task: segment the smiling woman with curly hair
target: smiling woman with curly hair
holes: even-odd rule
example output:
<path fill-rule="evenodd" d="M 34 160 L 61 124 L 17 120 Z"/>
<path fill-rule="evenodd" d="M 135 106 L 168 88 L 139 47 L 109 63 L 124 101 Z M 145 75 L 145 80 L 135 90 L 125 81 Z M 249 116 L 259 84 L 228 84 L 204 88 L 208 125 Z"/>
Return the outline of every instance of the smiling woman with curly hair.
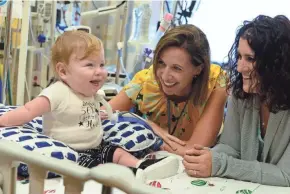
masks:
<path fill-rule="evenodd" d="M 231 81 L 228 89 L 232 89 L 233 94 L 236 98 L 247 99 L 257 96 L 248 90 L 255 90 L 255 81 L 259 82 L 258 94 L 261 100 L 265 102 L 271 112 L 276 112 L 280 110 L 287 110 L 290 106 L 290 91 L 289 89 L 290 81 L 290 27 L 289 20 L 284 16 L 278 16 L 272 19 L 266 16 L 260 16 L 256 18 L 255 22 L 245 22 L 245 26 L 239 30 L 234 43 L 229 53 L 229 58 Z M 241 51 L 239 51 L 239 47 L 240 39 L 242 39 L 242 43 L 248 44 L 254 54 L 253 56 L 246 56 L 245 61 L 251 66 L 246 66 L 238 65 L 241 58 Z M 241 72 L 244 67 L 247 74 L 253 74 L 252 77 L 258 76 L 257 80 L 250 79 Z"/>
<path fill-rule="evenodd" d="M 260 15 L 252 21 L 246 21 L 238 31 L 233 45 L 229 53 L 229 57 L 230 81 L 228 85 L 228 91 L 232 94 L 228 103 L 228 110 L 224 127 L 219 143 L 212 149 L 205 149 L 201 146 L 195 145 L 193 149 L 187 152 L 184 158 L 184 164 L 188 173 L 197 177 L 203 177 L 214 176 L 232 178 L 245 181 L 255 182 L 268 185 L 285 186 L 290 186 L 290 92 L 290 21 L 284 16 L 280 15 L 273 18 L 271 17 Z"/>

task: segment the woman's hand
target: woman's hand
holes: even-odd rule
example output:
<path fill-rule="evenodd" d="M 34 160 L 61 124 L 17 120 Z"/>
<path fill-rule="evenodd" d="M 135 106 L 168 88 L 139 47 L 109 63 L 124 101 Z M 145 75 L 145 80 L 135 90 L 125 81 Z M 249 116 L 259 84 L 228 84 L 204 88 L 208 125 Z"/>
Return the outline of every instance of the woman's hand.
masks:
<path fill-rule="evenodd" d="M 201 178 L 209 177 L 211 176 L 212 166 L 212 156 L 211 151 L 207 148 L 203 146 L 199 145 L 194 145 L 193 148 L 185 152 L 183 163 L 184 164 L 185 170 L 188 175 L 195 177 L 203 177 Z"/>
<path fill-rule="evenodd" d="M 176 137 L 169 134 L 163 129 L 154 123 L 150 121 L 146 121 L 149 123 L 153 130 L 155 134 L 159 136 L 163 140 L 165 144 L 162 147 L 162 149 L 170 152 L 170 148 L 171 149 L 174 151 L 178 150 L 177 149 L 176 143 L 177 144 L 181 146 L 185 146 L 186 144 L 187 143 L 183 141 Z M 169 148 L 166 148 L 166 146 L 169 146 Z"/>

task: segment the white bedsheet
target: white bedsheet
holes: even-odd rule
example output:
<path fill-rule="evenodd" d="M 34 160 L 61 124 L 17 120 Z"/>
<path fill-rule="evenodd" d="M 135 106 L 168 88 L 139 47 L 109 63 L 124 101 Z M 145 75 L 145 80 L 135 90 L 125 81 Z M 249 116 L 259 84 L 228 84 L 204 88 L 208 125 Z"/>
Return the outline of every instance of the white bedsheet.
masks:
<path fill-rule="evenodd" d="M 161 180 L 157 180 L 160 184 L 162 188 L 169 188 L 172 194 L 178 194 L 180 193 L 185 194 L 252 194 L 274 194 L 272 193 L 279 194 L 290 194 L 290 187 L 279 187 L 267 186 L 259 184 L 247 182 L 239 181 L 231 179 L 216 178 L 203 178 L 201 179 L 190 177 L 184 173 L 180 174 L 166 179 Z M 204 181 L 207 183 L 202 186 L 196 186 L 191 183 L 192 181 L 196 181 L 198 180 Z M 153 185 L 158 185 L 155 181 Z M 247 193 L 246 190 L 251 191 Z"/>
<path fill-rule="evenodd" d="M 254 183 L 238 181 L 230 179 L 214 178 L 199 179 L 187 176 L 184 172 L 180 174 L 166 179 L 160 180 L 156 180 L 148 181 L 148 185 L 149 184 L 158 185 L 164 188 L 168 188 L 172 194 L 223 194 L 251 194 L 243 191 L 249 190 L 253 194 L 290 194 L 290 187 L 279 187 L 267 186 Z M 45 194 L 64 194 L 64 188 L 62 185 L 62 179 L 52 179 L 46 180 L 45 187 Z M 89 181 L 85 184 L 85 188 L 83 194 L 97 194 L 101 193 L 101 185 L 93 181 Z M 22 184 L 20 180 L 17 183 L 17 193 L 22 194 L 28 194 L 28 190 L 29 184 Z M 191 184 L 191 182 L 196 180 L 201 180 L 206 182 L 206 184 L 202 186 L 196 186 Z M 123 194 L 125 193 L 117 189 L 113 189 L 113 194 Z M 156 183 L 159 182 L 160 184 Z"/>
<path fill-rule="evenodd" d="M 44 194 L 64 194 L 64 188 L 62 184 L 62 179 L 58 178 L 54 179 L 50 179 L 45 181 L 45 190 Z M 89 181 L 85 183 L 85 186 L 83 194 L 100 194 L 102 190 L 102 185 L 94 181 Z M 22 183 L 26 181 L 17 181 L 16 193 L 19 194 L 28 194 L 29 188 L 29 183 L 25 184 Z M 113 193 L 111 194 L 125 194 L 125 193 L 115 188 L 113 188 Z"/>

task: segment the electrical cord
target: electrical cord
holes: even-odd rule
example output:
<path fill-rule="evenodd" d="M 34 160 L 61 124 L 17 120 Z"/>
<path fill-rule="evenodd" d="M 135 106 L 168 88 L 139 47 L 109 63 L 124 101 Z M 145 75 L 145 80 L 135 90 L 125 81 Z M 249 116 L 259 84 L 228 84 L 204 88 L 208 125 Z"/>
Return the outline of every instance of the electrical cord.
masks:
<path fill-rule="evenodd" d="M 167 0 L 165 0 L 166 6 L 168 13 L 171 13 L 170 10 L 169 4 Z"/>
<path fill-rule="evenodd" d="M 58 79 L 54 77 L 52 77 L 47 85 L 48 88 L 49 86 L 57 81 L 58 81 Z"/>
<path fill-rule="evenodd" d="M 43 87 L 35 82 L 33 83 L 33 87 L 40 87 L 41 89 L 45 89 Z"/>
<path fill-rule="evenodd" d="M 191 0 L 191 3 L 189 7 L 187 9 L 188 2 L 186 0 L 182 0 L 184 1 L 182 2 L 185 3 L 185 7 L 183 10 L 183 3 L 182 5 L 181 6 L 180 1 L 177 2 L 180 7 L 181 12 L 176 13 L 179 15 L 180 15 L 178 21 L 180 26 L 182 23 L 182 18 L 184 18 L 186 24 L 188 23 L 188 19 L 186 18 L 190 18 L 192 15 L 193 10 L 197 2 L 196 0 Z"/>
<path fill-rule="evenodd" d="M 103 12 L 109 11 L 117 9 L 121 6 L 125 4 L 126 2 L 127 1 L 122 1 L 121 3 L 112 8 L 103 9 L 99 11 L 100 13 Z"/>
<path fill-rule="evenodd" d="M 61 7 L 61 10 L 63 14 L 63 20 L 65 24 L 66 27 L 68 27 L 65 16 L 66 16 L 66 10 L 63 9 L 63 7 Z M 65 6 L 66 6 L 66 5 L 65 4 Z"/>
<path fill-rule="evenodd" d="M 98 8 L 96 5 L 94 0 L 92 0 L 92 3 L 95 9 L 99 9 Z"/>

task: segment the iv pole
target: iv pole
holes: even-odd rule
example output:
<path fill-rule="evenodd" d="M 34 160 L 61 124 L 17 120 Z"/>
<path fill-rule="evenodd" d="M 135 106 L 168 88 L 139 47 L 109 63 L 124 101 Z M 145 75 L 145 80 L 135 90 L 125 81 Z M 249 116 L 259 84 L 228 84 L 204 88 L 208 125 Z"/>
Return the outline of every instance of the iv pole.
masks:
<path fill-rule="evenodd" d="M 12 14 L 12 5 L 13 1 L 7 1 L 7 11 L 5 31 L 4 51 L 4 63 L 3 74 L 2 93 L 2 104 L 4 104 L 5 106 L 6 100 L 6 94 L 7 78 L 9 69 L 9 65 L 10 61 L 9 62 L 10 54 L 10 50 L 11 32 Z"/>
<path fill-rule="evenodd" d="M 127 4 L 126 4 L 124 9 L 124 13 L 122 19 L 121 33 L 120 35 L 119 42 L 123 42 L 124 36 L 124 30 L 126 18 L 125 17 L 127 13 Z M 120 59 L 117 60 L 116 68 L 116 72 L 115 83 L 118 84 L 119 84 L 119 77 L 121 68 L 120 63 Z"/>

